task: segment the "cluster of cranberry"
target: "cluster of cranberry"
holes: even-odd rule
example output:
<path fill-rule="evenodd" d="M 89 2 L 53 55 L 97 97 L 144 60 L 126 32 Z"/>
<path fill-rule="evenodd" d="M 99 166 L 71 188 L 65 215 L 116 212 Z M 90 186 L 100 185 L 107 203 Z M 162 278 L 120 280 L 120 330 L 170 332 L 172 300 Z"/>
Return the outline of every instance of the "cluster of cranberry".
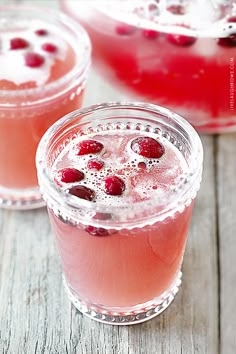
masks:
<path fill-rule="evenodd" d="M 133 152 L 148 159 L 153 158 L 158 159 L 162 157 L 165 151 L 163 145 L 153 138 L 140 136 L 140 137 L 134 139 L 131 143 L 131 148 Z M 54 179 L 56 184 L 61 187 L 66 184 L 77 183 L 83 180 L 85 176 L 84 172 L 72 167 L 68 167 L 57 171 Z M 82 141 L 75 146 L 74 150 L 77 156 L 88 155 L 99 155 L 104 149 L 103 144 L 96 140 L 88 139 Z M 116 196 L 121 196 L 125 189 L 126 188 L 125 183 L 121 178 L 115 175 L 110 175 L 104 178 L 104 191 L 107 195 Z M 92 201 L 95 199 L 96 195 L 95 191 L 83 185 L 76 184 L 66 190 L 71 194 L 81 199 Z M 104 228 L 87 225 L 84 230 L 90 235 L 95 236 L 102 237 L 117 233 L 115 230 L 108 230 Z M 96 158 L 92 158 L 88 160 L 87 167 L 89 169 L 100 171 L 105 165 L 104 161 L 97 156 Z M 111 218 L 110 214 L 103 214 L 103 218 L 107 219 Z M 139 168 L 144 168 L 145 163 L 142 163 Z"/>
<path fill-rule="evenodd" d="M 27 66 L 33 68 L 39 67 L 43 65 L 45 61 L 45 58 L 41 54 L 33 52 L 34 51 L 27 51 L 24 56 L 25 64 Z M 19 37 L 15 37 L 10 40 L 10 50 L 19 50 L 26 49 L 30 48 L 30 42 L 27 40 L 23 38 Z M 58 49 L 57 46 L 49 42 L 45 42 L 41 45 L 42 50 L 48 53 L 56 53 Z M 48 34 L 48 31 L 44 29 L 39 29 L 35 31 L 35 35 L 38 36 L 43 36 L 46 38 Z"/>
<path fill-rule="evenodd" d="M 169 33 L 165 36 L 170 43 L 181 46 L 189 46 L 195 43 L 198 37 L 176 34 Z M 121 24 L 116 26 L 115 30 L 118 35 L 131 35 L 138 29 L 131 25 L 125 24 Z M 232 47 L 236 46 L 236 33 L 232 33 L 229 37 L 223 38 L 219 38 L 217 43 L 222 46 L 228 47 Z M 159 36 L 159 32 L 152 29 L 142 29 L 141 32 L 144 37 L 150 39 L 155 39 Z M 178 15 L 182 15 L 186 12 L 182 5 L 172 5 L 166 9 L 173 14 Z M 236 23 L 236 16 L 232 16 L 227 19 L 227 23 Z M 150 11 L 155 11 L 156 9 L 151 8 Z M 184 24 L 183 27 L 187 27 Z"/>
<path fill-rule="evenodd" d="M 164 149 L 163 145 L 153 138 L 140 136 L 142 137 L 135 138 L 131 143 L 131 149 L 137 154 L 147 158 L 160 158 L 164 153 Z M 84 173 L 76 168 L 68 167 L 69 168 L 64 168 L 58 171 L 55 177 L 55 181 L 60 187 L 64 184 L 78 182 L 82 181 L 85 177 Z M 116 196 L 120 196 L 125 190 L 125 182 L 119 177 L 115 175 L 110 175 L 104 178 L 104 192 L 109 195 Z M 77 156 L 98 154 L 102 151 L 104 147 L 102 143 L 95 140 L 89 139 L 82 141 L 76 145 L 75 150 Z M 74 185 L 68 189 L 68 192 L 76 197 L 90 201 L 94 200 L 96 196 L 95 191 L 83 185 Z M 97 157 L 89 160 L 87 164 L 88 169 L 93 169 L 97 171 L 101 170 L 104 166 L 104 161 Z"/>

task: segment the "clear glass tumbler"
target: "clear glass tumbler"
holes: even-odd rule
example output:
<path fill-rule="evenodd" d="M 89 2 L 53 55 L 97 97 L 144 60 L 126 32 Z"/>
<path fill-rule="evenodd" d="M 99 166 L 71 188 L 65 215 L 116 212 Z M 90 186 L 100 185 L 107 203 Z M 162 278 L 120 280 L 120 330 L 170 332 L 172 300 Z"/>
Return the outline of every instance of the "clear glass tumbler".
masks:
<path fill-rule="evenodd" d="M 57 120 L 71 111 L 81 106 L 90 64 L 91 50 L 90 42 L 85 30 L 71 19 L 55 11 L 19 5 L 0 6 L 0 141 L 0 207 L 19 209 L 27 209 L 39 207 L 44 204 L 38 187 L 35 160 L 35 154 L 39 140 L 48 128 Z"/>
<path fill-rule="evenodd" d="M 121 325 L 143 322 L 161 313 L 173 300 L 181 283 L 181 268 L 194 200 L 200 185 L 202 173 L 203 152 L 200 138 L 192 126 L 175 113 L 156 105 L 141 103 L 116 103 L 112 102 L 93 106 L 75 111 L 67 115 L 54 124 L 43 137 L 38 148 L 36 158 L 39 184 L 46 203 L 62 266 L 65 287 L 72 303 L 84 314 L 101 322 Z"/>

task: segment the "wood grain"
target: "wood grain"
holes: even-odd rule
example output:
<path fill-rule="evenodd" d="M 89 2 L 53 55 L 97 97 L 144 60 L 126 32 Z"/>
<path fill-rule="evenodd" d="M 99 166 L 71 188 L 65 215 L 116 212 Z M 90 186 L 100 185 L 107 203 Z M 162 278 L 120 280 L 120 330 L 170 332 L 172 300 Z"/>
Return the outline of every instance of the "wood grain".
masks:
<path fill-rule="evenodd" d="M 236 154 L 236 134 L 227 134 L 229 135 L 219 137 L 217 148 L 217 161 L 218 173 L 217 177 L 218 181 L 217 185 L 219 218 L 219 243 L 220 265 L 220 289 L 221 299 L 220 303 L 221 327 L 221 353 L 236 353 L 236 297 L 235 293 L 236 287 L 236 269 L 235 265 L 236 255 L 236 200 L 235 196 L 236 190 L 236 162 L 235 158 Z"/>

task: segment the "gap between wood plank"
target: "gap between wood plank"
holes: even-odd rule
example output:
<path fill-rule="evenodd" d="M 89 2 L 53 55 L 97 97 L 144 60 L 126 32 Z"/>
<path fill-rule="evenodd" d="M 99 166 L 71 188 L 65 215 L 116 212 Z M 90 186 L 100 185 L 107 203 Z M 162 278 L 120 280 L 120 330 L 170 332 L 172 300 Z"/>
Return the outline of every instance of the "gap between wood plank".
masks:
<path fill-rule="evenodd" d="M 218 175 L 218 168 L 219 168 L 217 155 L 218 157 L 218 140 L 219 138 L 217 134 L 213 139 L 213 145 L 214 167 L 214 177 L 215 199 L 215 212 L 216 228 L 217 256 L 217 260 L 216 264 L 217 268 L 217 290 L 218 294 L 217 298 L 218 320 L 218 341 L 217 345 L 219 354 L 221 353 L 221 274 L 220 253 L 220 244 L 219 223 L 219 199 L 218 184 L 219 180 Z"/>

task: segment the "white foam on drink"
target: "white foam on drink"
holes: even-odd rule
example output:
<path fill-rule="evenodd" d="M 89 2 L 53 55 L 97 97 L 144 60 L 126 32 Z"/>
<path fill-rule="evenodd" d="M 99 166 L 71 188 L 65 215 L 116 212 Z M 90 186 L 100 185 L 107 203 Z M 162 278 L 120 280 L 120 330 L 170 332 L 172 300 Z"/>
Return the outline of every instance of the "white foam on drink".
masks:
<path fill-rule="evenodd" d="M 156 31 L 200 37 L 211 38 L 226 37 L 236 33 L 236 23 L 227 23 L 228 16 L 236 16 L 236 13 L 224 14 L 220 6 L 228 6 L 222 1 L 207 1 L 203 0 L 175 1 L 172 2 L 164 0 L 158 2 L 150 0 L 123 0 L 103 1 L 99 0 L 87 2 L 88 1 L 81 1 L 77 4 L 72 0 L 68 0 L 66 6 L 73 13 L 77 14 L 78 18 L 91 16 L 93 9 L 89 8 L 89 4 L 100 12 L 117 21 L 143 28 L 156 30 Z M 167 10 L 169 5 L 177 5 L 179 4 L 185 6 L 186 13 L 182 15 L 174 14 Z M 155 7 L 156 11 L 150 11 L 151 6 Z"/>
<path fill-rule="evenodd" d="M 52 180 L 60 169 L 71 167 L 76 168 L 84 172 L 85 177 L 82 181 L 70 184 L 65 183 L 62 187 L 66 192 L 72 185 L 83 185 L 95 191 L 96 194 L 95 203 L 110 206 L 125 205 L 146 200 L 156 200 L 160 199 L 161 203 L 167 199 L 167 195 L 172 192 L 179 186 L 180 182 L 185 176 L 189 174 L 187 163 L 179 150 L 169 141 L 152 133 L 141 132 L 129 130 L 130 131 L 116 131 L 95 133 L 78 138 L 69 143 L 59 155 L 55 161 L 52 168 Z M 148 136 L 158 140 L 165 147 L 165 154 L 159 159 L 147 159 L 133 152 L 130 146 L 132 140 L 139 136 Z M 104 178 L 113 175 L 119 176 L 125 183 L 126 188 L 121 196 L 113 196 L 107 195 L 104 191 Z M 104 146 L 103 150 L 98 154 L 83 155 L 81 156 L 76 155 L 76 146 L 81 140 L 93 139 L 102 143 Z M 104 166 L 100 171 L 90 170 L 86 167 L 89 160 L 95 158 L 101 159 L 105 162 Z M 139 169 L 138 164 L 143 161 L 146 165 L 146 170 Z"/>
<path fill-rule="evenodd" d="M 67 43 L 62 33 L 61 33 L 53 26 L 40 21 L 33 20 L 30 22 L 17 24 L 17 29 L 6 28 L 2 30 L 1 27 L 0 38 L 0 80 L 7 80 L 19 85 L 31 81 L 35 82 L 38 87 L 46 83 L 50 77 L 51 69 L 56 60 L 65 60 L 68 47 Z M 39 67 L 35 67 L 33 68 L 25 65 L 24 55 L 28 52 L 33 52 L 43 56 L 45 60 L 43 64 Z M 10 40 L 14 38 L 22 38 L 29 42 L 30 46 L 24 49 L 10 50 Z M 43 43 L 49 43 L 55 45 L 58 50 L 54 53 L 50 53 L 42 49 Z M 35 30 L 42 29 L 48 31 L 47 35 L 43 36 L 35 35 Z"/>

